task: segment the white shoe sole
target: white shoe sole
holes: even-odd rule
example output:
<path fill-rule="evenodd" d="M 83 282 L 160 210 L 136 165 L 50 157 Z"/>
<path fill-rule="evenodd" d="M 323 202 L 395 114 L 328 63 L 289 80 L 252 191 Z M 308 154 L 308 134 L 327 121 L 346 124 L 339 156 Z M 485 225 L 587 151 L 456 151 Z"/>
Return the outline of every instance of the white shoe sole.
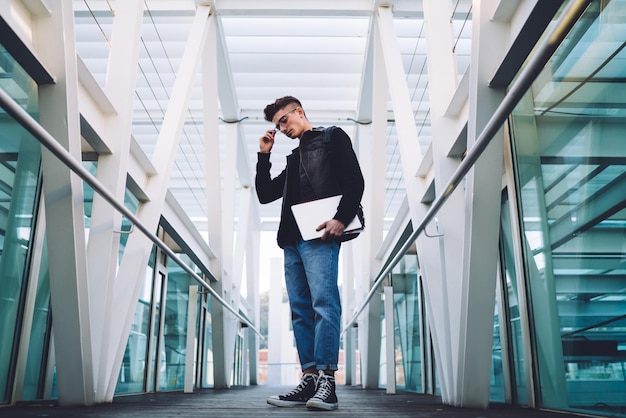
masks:
<path fill-rule="evenodd" d="M 283 407 L 290 407 L 305 406 L 307 402 L 291 401 L 286 401 L 278 399 L 279 398 L 269 397 L 271 398 L 267 398 L 267 403 L 274 406 Z"/>
<path fill-rule="evenodd" d="M 334 410 L 338 408 L 338 403 L 327 403 L 320 400 L 318 400 L 310 399 L 306 404 L 307 409 L 315 409 L 330 410 Z"/>

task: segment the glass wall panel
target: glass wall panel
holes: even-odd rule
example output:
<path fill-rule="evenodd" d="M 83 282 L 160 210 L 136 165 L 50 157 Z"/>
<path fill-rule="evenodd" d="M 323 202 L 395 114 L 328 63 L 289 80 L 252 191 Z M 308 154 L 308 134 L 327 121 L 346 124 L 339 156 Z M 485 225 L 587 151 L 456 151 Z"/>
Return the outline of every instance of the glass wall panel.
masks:
<path fill-rule="evenodd" d="M 492 363 L 490 383 L 490 401 L 505 402 L 504 389 L 504 383 L 502 365 L 502 348 L 500 332 L 501 332 L 499 323 L 500 319 L 497 307 L 497 303 L 494 318 L 494 325 L 492 351 Z"/>
<path fill-rule="evenodd" d="M 202 363 L 203 367 L 202 372 L 202 378 L 201 387 L 205 388 L 214 387 L 214 367 L 213 363 L 212 334 L 211 298 L 210 294 L 205 294 L 206 301 L 206 305 L 202 304 L 202 308 L 200 311 L 203 318 L 203 333 L 204 337 L 203 340 L 204 344 L 201 346 L 202 354 Z"/>
<path fill-rule="evenodd" d="M 132 323 L 116 387 L 115 393 L 120 394 L 144 392 L 146 389 L 147 370 L 149 349 L 149 334 L 151 322 L 153 287 L 154 278 L 155 252 L 154 249 L 149 260 L 149 265 L 147 269 Z"/>
<path fill-rule="evenodd" d="M 384 307 L 384 295 L 383 295 L 380 302 L 381 305 L 380 310 L 380 320 L 378 325 L 381 331 L 381 340 L 379 354 L 379 380 L 378 384 L 379 388 L 386 388 L 387 386 L 387 341 L 386 328 L 385 323 L 386 313 Z"/>
<path fill-rule="evenodd" d="M 164 299 L 163 290 L 166 278 L 161 269 L 156 269 L 157 272 L 154 279 L 154 285 L 152 291 L 152 295 L 153 303 L 151 312 L 152 324 L 150 328 L 150 341 L 148 353 L 149 359 L 148 378 L 147 376 L 148 386 L 148 391 L 156 391 L 156 383 L 159 376 L 159 370 L 161 369 L 162 357 L 162 340 L 160 337 L 163 327 L 164 316 L 162 314 L 162 307 L 164 303 Z"/>
<path fill-rule="evenodd" d="M 524 258 L 532 313 L 541 397 L 541 406 L 626 416 L 626 294 L 626 198 L 626 94 L 626 43 L 626 0 L 593 1 L 512 115 L 512 125 L 522 229 Z"/>
<path fill-rule="evenodd" d="M 14 369 L 20 330 L 22 321 L 21 316 L 23 308 L 28 270 L 28 258 L 30 254 L 38 193 L 40 158 L 40 144 L 26 131 L 0 108 L 0 402 L 8 402 L 10 398 L 12 374 Z M 37 85 L 0 44 L 0 87 L 20 105 L 36 119 L 38 108 Z"/>
<path fill-rule="evenodd" d="M 163 343 L 161 347 L 161 358 L 159 368 L 159 390 L 177 390 L 184 388 L 185 366 L 186 355 L 187 320 L 189 297 L 189 286 L 196 283 L 184 270 L 169 260 L 168 267 L 163 334 Z M 194 352 L 189 354 L 193 356 Z"/>
<path fill-rule="evenodd" d="M 244 363 L 247 357 L 245 348 L 245 344 L 243 332 L 240 330 L 235 337 L 235 343 L 233 360 L 232 385 L 237 386 L 244 385 L 246 380 Z"/>
<path fill-rule="evenodd" d="M 392 278 L 394 297 L 396 356 L 396 384 L 399 389 L 415 392 L 422 392 L 422 349 L 420 330 L 421 325 L 420 300 L 417 265 L 417 258 L 415 254 L 406 254 L 392 271 Z"/>
<path fill-rule="evenodd" d="M 44 239 L 44 243 L 39 268 L 39 277 L 37 281 L 37 287 L 30 339 L 28 347 L 27 363 L 26 367 L 22 392 L 22 400 L 30 400 L 45 399 L 46 395 L 44 392 L 46 379 L 46 373 L 48 361 L 48 353 L 51 337 L 50 294 L 50 287 L 48 267 L 47 240 Z"/>
<path fill-rule="evenodd" d="M 506 312 L 500 316 L 500 321 L 507 317 L 508 323 L 506 334 L 509 340 L 511 363 L 509 367 L 511 376 L 512 390 L 515 404 L 528 405 L 528 389 L 527 384 L 520 318 L 520 285 L 517 279 L 517 273 L 515 264 L 514 247 L 509 201 L 505 192 L 501 209 L 501 226 L 500 251 L 502 270 L 502 276 L 500 280 L 502 289 L 501 296 L 504 300 L 501 304 L 505 306 Z M 503 331 L 499 334 L 503 336 Z"/>

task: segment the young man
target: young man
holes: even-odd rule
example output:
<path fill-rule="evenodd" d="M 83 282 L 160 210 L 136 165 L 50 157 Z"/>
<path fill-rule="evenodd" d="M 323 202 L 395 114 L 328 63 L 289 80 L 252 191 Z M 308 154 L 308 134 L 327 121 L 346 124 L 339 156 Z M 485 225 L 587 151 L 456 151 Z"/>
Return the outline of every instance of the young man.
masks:
<path fill-rule="evenodd" d="M 268 398 L 267 403 L 277 406 L 290 406 L 305 405 L 311 409 L 334 410 L 339 406 L 336 396 L 334 374 L 337 369 L 340 338 L 341 301 L 337 283 L 338 271 L 339 240 L 345 228 L 356 215 L 364 191 L 364 179 L 349 137 L 341 128 L 333 128 L 329 141 L 324 141 L 324 128 L 312 128 L 299 100 L 291 96 L 285 96 L 266 106 L 264 111 L 265 119 L 275 125 L 275 129 L 268 130 L 260 139 L 256 178 L 256 190 L 260 203 L 267 203 L 283 198 L 277 241 L 284 252 L 284 269 L 286 285 L 292 314 L 292 324 L 303 375 L 298 386 L 287 394 Z M 291 205 L 337 195 L 343 195 L 334 217 L 320 224 L 317 231 L 323 230 L 322 238 L 307 241 L 303 240 L 291 210 Z M 278 130 L 291 139 L 299 139 L 299 145 L 287 158 L 286 168 L 274 179 L 270 174 L 270 153 Z"/>

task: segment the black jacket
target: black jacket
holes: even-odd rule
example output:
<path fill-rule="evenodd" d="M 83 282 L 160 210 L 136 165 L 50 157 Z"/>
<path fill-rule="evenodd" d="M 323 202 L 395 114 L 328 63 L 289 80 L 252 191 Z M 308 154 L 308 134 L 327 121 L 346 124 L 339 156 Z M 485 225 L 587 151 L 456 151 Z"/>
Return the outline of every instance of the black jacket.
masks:
<path fill-rule="evenodd" d="M 268 203 L 283 198 L 280 222 L 277 237 L 278 245 L 282 248 L 296 243 L 301 237 L 291 210 L 293 204 L 340 194 L 344 195 L 333 218 L 348 226 L 356 214 L 364 191 L 364 179 L 349 137 L 341 128 L 333 129 L 328 145 L 323 142 L 323 128 L 315 128 L 311 131 L 305 132 L 300 139 L 300 146 L 294 149 L 287 159 L 286 168 L 276 177 L 272 179 L 270 173 L 270 153 L 258 153 L 257 170 L 255 182 L 257 195 L 261 204 Z"/>

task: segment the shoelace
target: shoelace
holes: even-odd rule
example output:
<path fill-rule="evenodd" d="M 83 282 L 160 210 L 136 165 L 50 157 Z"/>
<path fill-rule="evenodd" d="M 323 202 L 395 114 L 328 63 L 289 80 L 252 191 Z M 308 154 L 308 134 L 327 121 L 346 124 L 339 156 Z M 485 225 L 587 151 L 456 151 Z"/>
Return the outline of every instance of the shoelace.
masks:
<path fill-rule="evenodd" d="M 300 382 L 298 386 L 284 396 L 290 396 L 295 395 L 303 391 L 305 386 L 305 377 L 302 377 Z M 317 384 L 317 382 L 314 383 Z"/>
<path fill-rule="evenodd" d="M 331 395 L 331 377 L 326 375 L 321 375 L 318 380 L 317 385 L 317 389 L 315 397 L 317 398 L 326 399 Z"/>

